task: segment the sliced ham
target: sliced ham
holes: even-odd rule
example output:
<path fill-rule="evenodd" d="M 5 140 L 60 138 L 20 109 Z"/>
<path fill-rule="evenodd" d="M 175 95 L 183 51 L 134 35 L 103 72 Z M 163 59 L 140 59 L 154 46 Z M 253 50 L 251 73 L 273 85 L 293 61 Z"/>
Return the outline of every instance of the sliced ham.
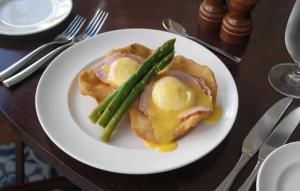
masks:
<path fill-rule="evenodd" d="M 195 106 L 180 113 L 178 117 L 180 119 L 183 121 L 188 118 L 194 115 L 203 114 L 208 114 L 212 111 L 211 108 L 204 106 Z"/>
<path fill-rule="evenodd" d="M 146 115 L 148 114 L 147 112 L 149 103 L 149 99 L 152 93 L 153 88 L 154 84 L 153 80 L 152 82 L 151 82 L 147 85 L 145 87 L 143 91 L 140 96 L 140 99 L 139 108 L 142 113 Z"/>
<path fill-rule="evenodd" d="M 197 80 L 205 94 L 212 98 L 211 91 L 209 87 L 208 87 L 203 79 L 197 79 Z"/>
<path fill-rule="evenodd" d="M 108 73 L 104 72 L 103 70 L 103 66 L 106 65 L 110 66 L 113 62 L 120 58 L 124 57 L 128 57 L 138 62 L 139 63 L 143 62 L 144 58 L 141 57 L 133 54 L 120 53 L 116 53 L 109 56 L 103 57 L 92 69 L 98 78 L 105 83 L 109 83 L 107 81 L 108 77 Z"/>
<path fill-rule="evenodd" d="M 206 85 L 204 80 L 202 79 L 196 78 L 188 74 L 181 71 L 174 70 L 167 73 L 167 75 L 169 75 L 175 77 L 180 80 L 187 84 L 191 84 L 196 87 L 201 88 L 204 92 L 206 94 L 211 97 L 211 92 L 208 86 Z"/>

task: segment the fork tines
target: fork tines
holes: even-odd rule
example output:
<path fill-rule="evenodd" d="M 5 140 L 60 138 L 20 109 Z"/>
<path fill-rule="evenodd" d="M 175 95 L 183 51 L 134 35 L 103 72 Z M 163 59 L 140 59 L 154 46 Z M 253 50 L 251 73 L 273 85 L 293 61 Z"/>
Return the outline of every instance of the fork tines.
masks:
<path fill-rule="evenodd" d="M 77 15 L 75 17 L 65 30 L 64 33 L 67 36 L 72 36 L 76 35 L 81 28 L 85 21 L 85 18 L 81 17 L 83 16 Z"/>
<path fill-rule="evenodd" d="M 102 10 L 98 9 L 91 21 L 89 23 L 84 32 L 84 34 L 88 36 L 92 36 L 98 33 L 105 21 L 108 15 L 108 13 Z"/>

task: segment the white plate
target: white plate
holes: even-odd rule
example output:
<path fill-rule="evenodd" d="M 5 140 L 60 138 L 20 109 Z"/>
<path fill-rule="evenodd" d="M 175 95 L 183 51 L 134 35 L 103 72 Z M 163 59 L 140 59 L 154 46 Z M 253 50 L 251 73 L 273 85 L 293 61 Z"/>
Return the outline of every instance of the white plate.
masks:
<path fill-rule="evenodd" d="M 132 174 L 144 174 L 162 172 L 177 168 L 188 164 L 204 156 L 215 148 L 226 136 L 230 130 L 235 120 L 238 107 L 238 96 L 235 83 L 230 73 L 221 61 L 213 54 L 202 46 L 192 41 L 177 35 L 170 33 L 156 30 L 146 29 L 127 29 L 108 32 L 99 35 L 79 43 L 65 51 L 54 60 L 46 70 L 40 80 L 36 94 L 36 108 L 39 120 L 45 132 L 55 144 L 72 157 L 84 163 L 97 168 L 113 172 Z M 223 116 L 217 124 L 213 125 L 202 125 L 195 129 L 185 137 L 178 141 L 178 148 L 171 152 L 165 153 L 161 153 L 153 149 L 146 149 L 142 140 L 134 135 L 130 128 L 128 119 L 125 118 L 119 125 L 109 144 L 103 143 L 97 139 L 101 132 L 101 128 L 91 124 L 87 116 L 97 104 L 92 98 L 80 95 L 78 87 L 78 75 L 81 70 L 86 67 L 88 63 L 100 57 L 113 48 L 123 47 L 133 43 L 140 43 L 153 49 L 155 49 L 165 41 L 172 38 L 177 38 L 175 46 L 176 54 L 183 55 L 200 63 L 208 65 L 215 73 L 218 85 L 218 95 L 217 102 L 223 109 Z"/>
<path fill-rule="evenodd" d="M 299 191 L 300 187 L 300 142 L 293 142 L 295 143 L 290 143 L 280 147 L 274 151 L 266 158 L 261 167 L 258 173 L 257 182 L 256 186 L 258 191 Z"/>
<path fill-rule="evenodd" d="M 16 36 L 21 35 L 27 35 L 37 33 L 48 29 L 55 26 L 64 20 L 68 16 L 72 9 L 72 0 L 0 0 L 0 34 Z"/>

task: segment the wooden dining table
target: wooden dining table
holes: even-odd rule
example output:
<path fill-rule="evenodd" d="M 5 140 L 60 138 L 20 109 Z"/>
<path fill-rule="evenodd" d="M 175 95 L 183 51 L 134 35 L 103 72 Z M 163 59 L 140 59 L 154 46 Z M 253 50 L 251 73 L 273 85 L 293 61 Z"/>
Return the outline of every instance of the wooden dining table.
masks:
<path fill-rule="evenodd" d="M 220 40 L 218 33 L 204 32 L 198 29 L 197 23 L 200 0 L 154 0 L 150 1 L 130 0 L 73 0 L 73 10 L 69 17 L 56 27 L 34 35 L 24 36 L 0 36 L 0 70 L 5 69 L 37 47 L 52 40 L 57 35 L 62 32 L 75 15 L 79 14 L 90 20 L 98 8 L 109 12 L 109 16 L 100 33 L 113 30 L 128 28 L 147 28 L 164 30 L 161 21 L 165 18 L 171 18 L 185 26 L 190 34 L 242 58 L 241 63 L 235 63 L 215 53 L 223 62 L 231 73 L 236 83 L 239 97 L 238 113 L 234 124 L 229 134 L 216 148 L 205 156 L 190 164 L 180 168 L 166 172 L 146 175 L 132 175 L 113 173 L 91 167 L 76 160 L 65 153 L 49 139 L 43 130 L 36 113 L 35 104 L 35 94 L 38 82 L 44 71 L 44 67 L 19 84 L 10 88 L 0 85 L 0 116 L 4 118 L 11 128 L 24 143 L 33 149 L 35 153 L 61 173 L 65 177 L 81 189 L 87 191 L 152 191 L 156 190 L 173 191 L 192 191 L 197 190 L 210 191 L 215 189 L 231 170 L 239 158 L 243 140 L 257 121 L 271 105 L 284 96 L 278 93 L 270 86 L 267 76 L 270 69 L 274 64 L 292 62 L 285 46 L 284 35 L 287 21 L 295 0 L 263 0 L 259 1 L 252 12 L 252 29 L 250 37 L 247 43 L 242 45 L 230 45 Z M 257 156 L 254 156 L 238 176 L 231 189 L 236 190 L 249 175 L 256 162 Z M 289 142 L 300 140 L 300 129 L 298 128 L 289 140 Z M 288 109 L 290 111 L 300 105 L 299 100 L 294 100 Z"/>

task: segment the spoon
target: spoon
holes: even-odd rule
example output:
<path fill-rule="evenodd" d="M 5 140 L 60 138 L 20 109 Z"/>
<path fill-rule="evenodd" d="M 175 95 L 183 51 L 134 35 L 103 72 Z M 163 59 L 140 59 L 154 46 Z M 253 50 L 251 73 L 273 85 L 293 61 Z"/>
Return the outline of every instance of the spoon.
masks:
<path fill-rule="evenodd" d="M 207 43 L 195 37 L 188 35 L 187 31 L 183 26 L 176 22 L 170 19 L 164 19 L 162 22 L 163 25 L 166 30 L 173 33 L 177 34 L 195 41 L 201 44 L 218 53 L 228 58 L 237 63 L 241 61 L 242 59 L 239 57 L 233 55 L 225 51 Z"/>

